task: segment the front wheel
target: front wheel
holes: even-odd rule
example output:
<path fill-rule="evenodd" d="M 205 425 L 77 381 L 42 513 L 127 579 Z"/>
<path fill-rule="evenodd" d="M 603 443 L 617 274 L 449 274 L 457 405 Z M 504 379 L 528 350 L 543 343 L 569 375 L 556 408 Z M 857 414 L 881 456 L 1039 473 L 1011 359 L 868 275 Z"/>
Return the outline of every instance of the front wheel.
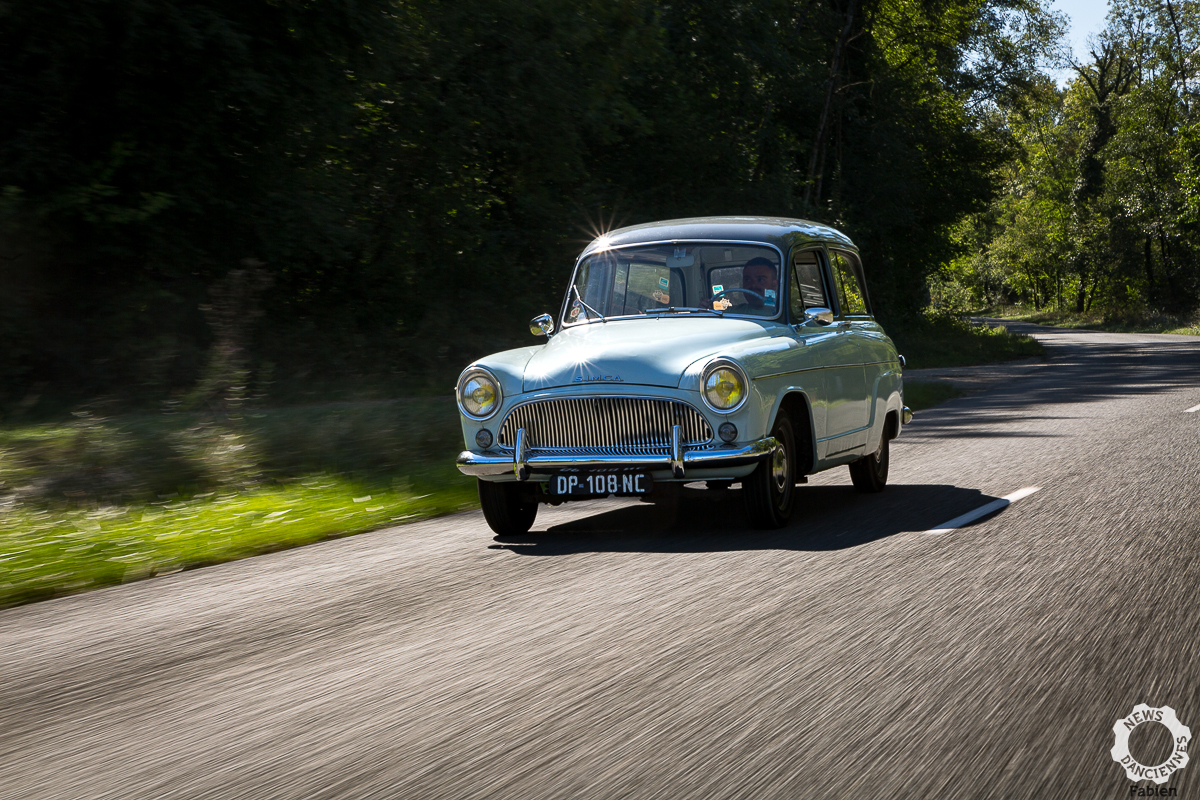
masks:
<path fill-rule="evenodd" d="M 889 439 L 886 429 L 882 435 L 878 449 L 872 454 L 863 457 L 851 463 L 849 467 L 852 482 L 856 490 L 866 493 L 877 493 L 883 491 L 887 483 L 889 464 Z"/>
<path fill-rule="evenodd" d="M 761 529 L 781 528 L 789 521 L 794 507 L 795 491 L 795 442 L 792 425 L 787 417 L 779 417 L 770 435 L 776 439 L 777 447 L 742 483 L 747 512 L 751 526 Z"/>
<path fill-rule="evenodd" d="M 529 531 L 536 517 L 538 506 L 537 501 L 527 495 L 525 486 L 514 482 L 491 482 L 477 479 L 479 497 L 484 516 L 490 528 L 497 534 L 503 536 L 520 535 Z"/>

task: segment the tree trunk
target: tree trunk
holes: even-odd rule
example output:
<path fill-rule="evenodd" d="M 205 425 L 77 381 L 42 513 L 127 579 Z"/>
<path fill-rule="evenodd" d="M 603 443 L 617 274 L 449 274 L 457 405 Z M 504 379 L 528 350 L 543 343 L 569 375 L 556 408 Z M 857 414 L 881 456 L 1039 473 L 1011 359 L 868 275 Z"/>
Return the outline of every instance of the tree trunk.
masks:
<path fill-rule="evenodd" d="M 1164 309 L 1171 312 L 1177 311 L 1180 301 L 1184 299 L 1184 294 L 1180 292 L 1176 276 L 1176 272 L 1172 263 L 1170 248 L 1165 234 L 1160 231 L 1159 235 L 1160 255 L 1163 265 L 1161 271 L 1164 277 L 1165 286 L 1162 297 Z"/>
<path fill-rule="evenodd" d="M 1155 282 L 1153 270 L 1152 247 L 1151 237 L 1147 234 L 1144 238 L 1144 261 L 1147 283 L 1147 292 L 1148 298 L 1153 298 L 1155 294 Z"/>
<path fill-rule="evenodd" d="M 1116 127 L 1112 118 L 1112 101 L 1128 91 L 1135 75 L 1134 67 L 1114 45 L 1104 44 L 1099 54 L 1092 50 L 1094 74 L 1077 65 L 1076 70 L 1090 88 L 1093 98 L 1091 109 L 1093 120 L 1092 128 L 1083 141 L 1077 154 L 1077 180 L 1073 192 L 1072 202 L 1077 212 L 1102 193 L 1104 182 L 1104 166 L 1099 157 L 1100 152 L 1116 133 Z"/>
<path fill-rule="evenodd" d="M 830 127 L 829 121 L 832 111 L 833 100 L 839 81 L 844 53 L 852 33 L 857 0 L 849 0 L 845 13 L 845 19 L 842 30 L 836 43 L 825 88 L 825 96 L 813 143 L 804 195 L 804 201 L 808 204 L 815 205 L 820 203 L 822 194 L 822 179 L 825 168 L 825 160 Z"/>

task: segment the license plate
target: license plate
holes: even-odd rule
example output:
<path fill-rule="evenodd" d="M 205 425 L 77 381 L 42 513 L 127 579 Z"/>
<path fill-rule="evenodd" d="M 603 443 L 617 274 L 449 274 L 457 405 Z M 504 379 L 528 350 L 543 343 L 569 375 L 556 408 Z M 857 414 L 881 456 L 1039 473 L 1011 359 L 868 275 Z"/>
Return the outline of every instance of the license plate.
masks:
<path fill-rule="evenodd" d="M 585 497 L 598 498 L 612 495 L 621 496 L 640 496 L 650 493 L 652 486 L 652 479 L 649 473 L 614 472 L 580 472 L 578 473 L 557 473 L 551 475 L 548 488 L 549 494 L 553 496 Z"/>

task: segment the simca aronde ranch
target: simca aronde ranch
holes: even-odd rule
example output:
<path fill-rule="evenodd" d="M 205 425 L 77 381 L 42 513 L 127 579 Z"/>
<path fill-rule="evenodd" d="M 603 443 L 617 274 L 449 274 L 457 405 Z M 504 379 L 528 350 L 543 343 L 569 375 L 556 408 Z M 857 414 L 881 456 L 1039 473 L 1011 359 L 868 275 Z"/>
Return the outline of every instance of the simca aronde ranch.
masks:
<path fill-rule="evenodd" d="M 461 374 L 456 391 L 466 446 L 456 462 L 463 473 L 477 477 L 481 505 L 490 527 L 499 534 L 521 534 L 532 527 L 539 504 L 619 496 L 658 497 L 674 483 L 701 482 L 718 489 L 740 482 L 749 522 L 757 527 L 780 527 L 788 521 L 796 502 L 796 485 L 817 472 L 848 464 L 854 486 L 864 492 L 881 492 L 888 477 L 889 445 L 912 415 L 903 403 L 902 358 L 873 315 L 858 251 L 849 238 L 833 228 L 802 220 L 750 217 L 717 217 L 666 221 L 615 230 L 593 241 L 578 257 L 559 313 L 533 319 L 530 330 L 549 339 L 545 344 L 501 352 L 476 361 Z"/>

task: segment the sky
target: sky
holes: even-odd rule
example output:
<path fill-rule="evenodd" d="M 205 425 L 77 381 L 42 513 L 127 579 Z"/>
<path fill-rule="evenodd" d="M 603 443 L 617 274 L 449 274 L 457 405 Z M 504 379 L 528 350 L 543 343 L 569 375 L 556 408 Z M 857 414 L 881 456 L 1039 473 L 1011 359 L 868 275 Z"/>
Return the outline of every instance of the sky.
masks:
<path fill-rule="evenodd" d="M 1070 19 L 1070 31 L 1068 36 L 1076 59 L 1082 61 L 1088 60 L 1087 41 L 1089 34 L 1097 34 L 1103 29 L 1107 12 L 1108 0 L 1055 0 L 1052 6 L 1055 10 L 1065 13 Z"/>

